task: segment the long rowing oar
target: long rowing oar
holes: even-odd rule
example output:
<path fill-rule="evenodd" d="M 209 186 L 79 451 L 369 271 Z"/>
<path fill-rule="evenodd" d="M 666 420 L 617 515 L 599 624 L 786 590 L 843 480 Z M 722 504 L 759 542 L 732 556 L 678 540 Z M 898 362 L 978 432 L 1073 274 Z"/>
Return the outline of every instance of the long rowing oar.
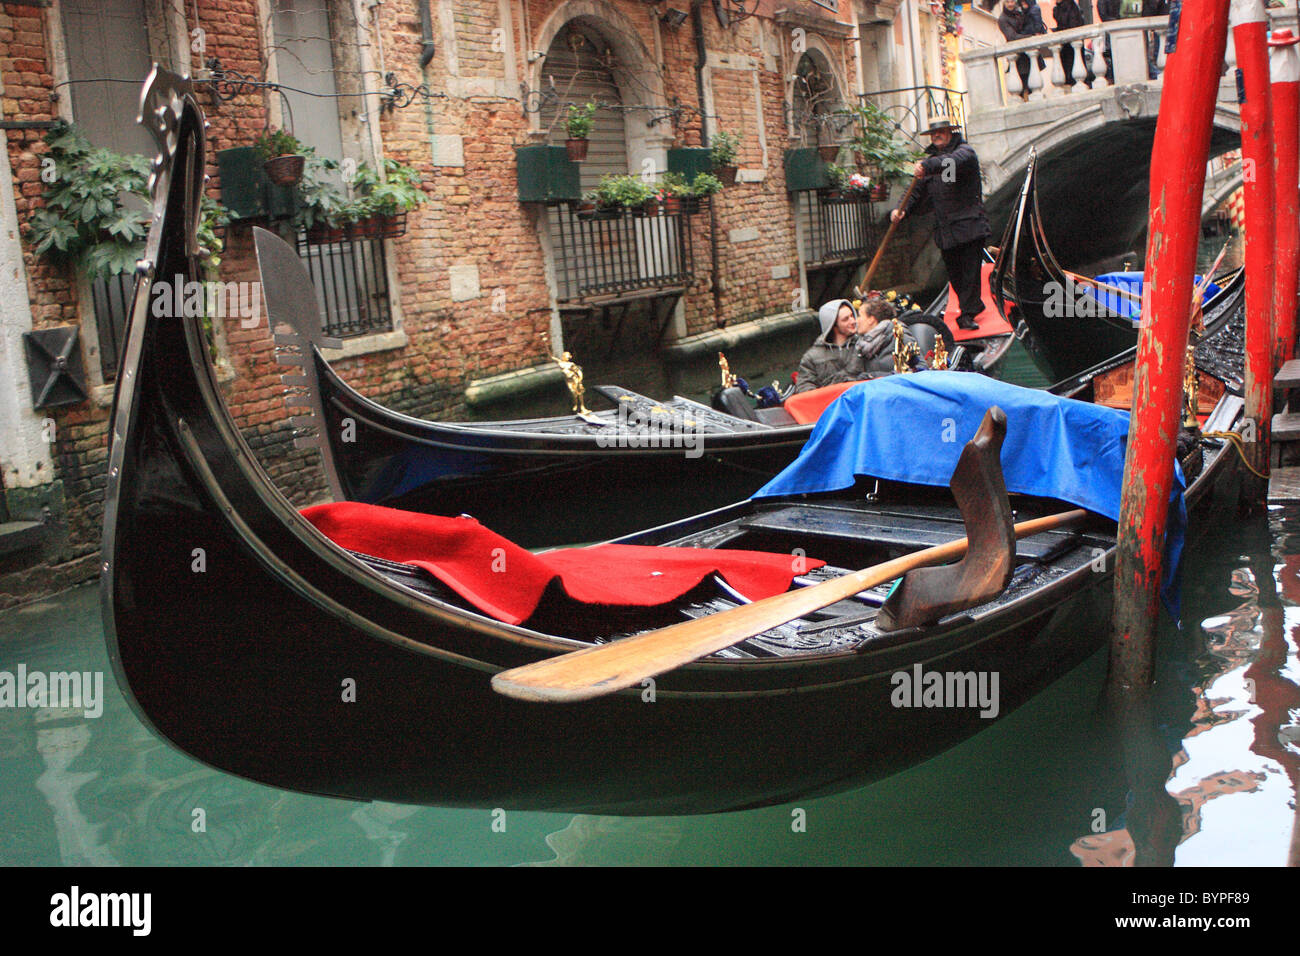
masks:
<path fill-rule="evenodd" d="M 899 221 L 893 221 L 891 215 L 891 221 L 883 238 L 861 281 L 857 286 L 862 291 L 861 298 L 870 293 L 870 283 Z M 917 185 L 924 176 L 915 174 L 897 207 L 901 209 L 906 205 Z"/>
<path fill-rule="evenodd" d="M 1124 296 L 1135 302 L 1141 303 L 1142 297 L 1138 294 L 1126 289 L 1098 281 L 1070 271 L 1062 269 L 1063 274 L 1076 282 L 1080 282 L 1102 290 Z"/>
<path fill-rule="evenodd" d="M 606 644 L 557 656 L 499 673 L 491 679 L 496 692 L 519 699 L 542 702 L 567 703 L 586 700 L 638 685 L 644 680 L 685 665 L 717 651 L 900 576 L 913 569 L 945 563 L 965 556 L 969 539 L 980 540 L 973 530 L 970 537 L 927 549 L 809 587 L 783 593 L 722 612 Z M 1014 524 L 1011 529 L 1015 539 L 1064 527 L 1085 518 L 1087 511 L 1079 509 Z M 995 563 L 1007 560 L 1007 555 L 976 556 L 972 551 L 970 562 L 978 565 L 991 558 Z M 968 459 L 965 449 L 952 482 L 955 486 L 964 482 L 963 465 Z M 1003 490 L 1002 502 L 994 503 L 994 508 L 1010 509 Z M 979 432 L 985 432 L 988 416 Z"/>

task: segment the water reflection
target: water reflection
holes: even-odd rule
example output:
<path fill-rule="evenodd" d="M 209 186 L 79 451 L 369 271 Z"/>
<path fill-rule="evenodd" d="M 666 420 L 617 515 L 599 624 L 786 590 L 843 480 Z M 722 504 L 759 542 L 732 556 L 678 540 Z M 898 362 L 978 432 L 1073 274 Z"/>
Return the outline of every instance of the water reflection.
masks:
<path fill-rule="evenodd" d="M 0 863 L 121 865 L 708 864 L 1250 865 L 1297 862 L 1295 793 L 1300 782 L 1300 512 L 1247 525 L 1220 522 L 1217 534 L 1188 549 L 1184 631 L 1162 630 L 1155 691 L 1137 704 L 1099 704 L 1106 660 L 1099 654 L 981 733 L 934 759 L 862 790 L 785 806 L 706 817 L 642 819 L 510 812 L 498 821 L 491 812 L 346 802 L 286 793 L 237 779 L 197 764 L 152 736 L 134 716 L 107 673 L 94 589 L 76 591 L 42 607 L 0 614 L 0 669 L 106 670 L 105 711 L 99 720 L 59 711 L 0 709 Z"/>
<path fill-rule="evenodd" d="M 1296 793 L 1300 791 L 1300 671 L 1296 648 L 1300 627 L 1300 511 L 1275 511 L 1269 518 L 1234 527 L 1232 540 L 1243 550 L 1210 559 L 1220 567 L 1199 577 L 1201 592 L 1191 606 L 1212 611 L 1180 635 L 1166 635 L 1171 646 L 1162 649 L 1157 685 L 1142 701 L 1104 701 L 1102 709 L 1123 754 L 1127 790 L 1124 812 L 1112 825 L 1074 840 L 1069 852 L 1084 866 L 1239 864 L 1300 864 Z M 1288 644 L 1286 620 L 1292 621 Z"/>

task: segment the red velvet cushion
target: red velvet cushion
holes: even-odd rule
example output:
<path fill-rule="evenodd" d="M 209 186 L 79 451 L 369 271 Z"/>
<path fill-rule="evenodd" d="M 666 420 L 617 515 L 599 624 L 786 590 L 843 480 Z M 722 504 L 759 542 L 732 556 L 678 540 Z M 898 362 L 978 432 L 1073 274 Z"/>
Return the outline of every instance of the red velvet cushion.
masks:
<path fill-rule="evenodd" d="M 531 616 L 548 584 L 557 577 L 569 598 L 582 603 L 607 606 L 658 606 L 677 599 L 714 573 L 720 573 L 733 588 L 754 601 L 786 591 L 794 577 L 825 562 L 783 554 L 731 550 L 617 545 L 559 549 L 535 555 L 486 528 L 473 518 L 433 516 L 352 502 L 338 502 L 303 509 L 303 515 L 332 541 L 350 550 L 425 569 L 489 616 L 515 625 Z"/>

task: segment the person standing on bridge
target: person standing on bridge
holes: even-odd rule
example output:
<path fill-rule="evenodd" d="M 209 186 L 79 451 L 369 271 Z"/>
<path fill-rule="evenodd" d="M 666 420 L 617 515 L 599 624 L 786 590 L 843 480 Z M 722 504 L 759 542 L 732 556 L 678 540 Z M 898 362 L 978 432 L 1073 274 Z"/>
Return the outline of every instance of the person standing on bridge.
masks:
<path fill-rule="evenodd" d="M 933 210 L 935 214 L 934 240 L 941 253 L 949 279 L 961 307 L 957 322 L 960 329 L 978 330 L 977 318 L 985 309 L 981 294 L 982 251 L 992 232 L 983 204 L 979 161 L 975 150 L 965 141 L 958 128 L 946 120 L 932 122 L 927 132 L 931 139 L 926 158 L 915 164 L 914 172 L 919 179 L 907 201 L 891 213 L 892 221 L 897 222 L 910 213 Z"/>

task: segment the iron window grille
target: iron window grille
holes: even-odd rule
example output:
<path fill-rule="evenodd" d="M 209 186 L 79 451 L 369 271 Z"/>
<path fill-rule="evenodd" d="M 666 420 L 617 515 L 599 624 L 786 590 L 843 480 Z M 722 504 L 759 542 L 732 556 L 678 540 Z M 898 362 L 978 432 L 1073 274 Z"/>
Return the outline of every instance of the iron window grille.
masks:
<path fill-rule="evenodd" d="M 689 215 L 679 213 L 647 216 L 621 213 L 612 218 L 581 218 L 573 205 L 559 204 L 548 207 L 559 301 L 570 302 L 659 290 L 685 289 L 693 279 L 693 249 Z"/>
<path fill-rule="evenodd" d="M 306 264 L 315 289 L 324 333 L 331 336 L 346 337 L 392 330 L 392 313 L 384 241 L 378 238 L 348 238 L 328 242 L 308 241 L 304 233 L 298 236 L 298 253 Z"/>

